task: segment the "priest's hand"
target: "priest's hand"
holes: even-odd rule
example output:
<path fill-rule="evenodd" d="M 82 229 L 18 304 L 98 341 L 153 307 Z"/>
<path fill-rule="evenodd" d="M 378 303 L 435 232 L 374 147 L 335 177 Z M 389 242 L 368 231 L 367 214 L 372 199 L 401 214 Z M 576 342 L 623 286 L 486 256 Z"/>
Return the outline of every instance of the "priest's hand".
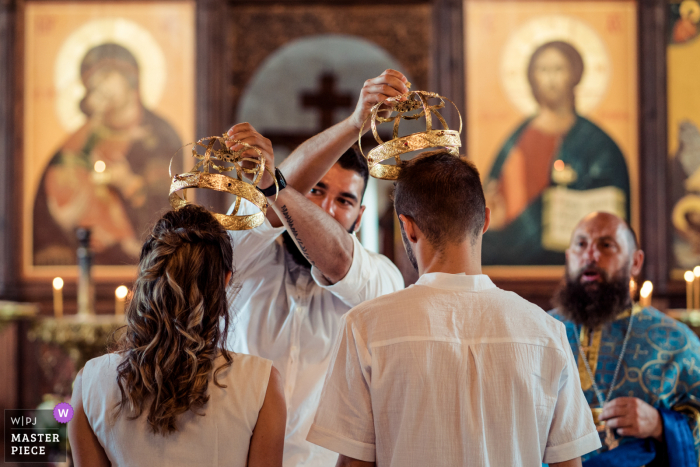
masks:
<path fill-rule="evenodd" d="M 395 70 L 387 69 L 378 77 L 365 81 L 355 110 L 350 118 L 352 123 L 356 128 L 359 131 L 374 105 L 387 99 L 408 92 L 406 84 L 407 80 L 403 74 Z M 365 126 L 365 131 L 370 128 L 369 121 Z"/>
<path fill-rule="evenodd" d="M 231 140 L 226 142 L 226 146 L 234 151 L 239 150 L 244 146 L 235 144 L 233 140 L 241 141 L 251 146 L 254 146 L 261 150 L 267 167 L 259 184 L 259 188 L 264 189 L 273 185 L 274 180 L 270 173 L 274 173 L 275 169 L 274 154 L 271 141 L 256 131 L 252 125 L 246 122 L 237 124 L 233 126 L 228 130 L 227 135 Z M 260 156 L 252 149 L 243 153 L 244 156 L 256 159 Z M 241 165 L 245 168 L 253 168 L 254 164 L 244 161 Z"/>
<path fill-rule="evenodd" d="M 601 420 L 606 421 L 608 427 L 615 429 L 618 435 L 640 438 L 647 438 L 652 437 L 662 442 L 663 430 L 663 425 L 661 416 L 655 408 L 639 398 L 631 397 L 619 397 L 605 404 L 603 411 L 600 417 Z"/>

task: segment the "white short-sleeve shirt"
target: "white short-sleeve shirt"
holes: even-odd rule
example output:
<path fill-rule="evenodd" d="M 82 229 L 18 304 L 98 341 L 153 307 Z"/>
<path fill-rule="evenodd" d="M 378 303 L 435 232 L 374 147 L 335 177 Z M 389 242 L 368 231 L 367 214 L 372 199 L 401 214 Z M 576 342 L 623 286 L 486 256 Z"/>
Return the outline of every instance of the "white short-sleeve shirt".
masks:
<path fill-rule="evenodd" d="M 352 265 L 343 279 L 331 285 L 315 267 L 310 270 L 296 264 L 283 244 L 281 236 L 285 227 L 275 228 L 267 220 L 259 227 L 251 230 L 228 232 L 232 240 L 234 256 L 234 287 L 229 295 L 233 329 L 228 340 L 228 346 L 235 351 L 259 356 L 271 360 L 282 376 L 288 412 L 284 451 L 284 467 L 311 466 L 327 467 L 335 465 L 337 454 L 305 440 L 315 413 L 336 337 L 340 328 L 341 316 L 354 306 L 366 301 L 404 288 L 403 278 L 395 265 L 387 257 L 367 251 L 353 234 L 354 249 Z"/>
<path fill-rule="evenodd" d="M 573 459 L 600 447 L 600 440 L 583 394 L 564 326 L 541 309 L 513 293 L 498 289 L 486 275 L 471 276 L 433 273 L 423 275 L 416 284 L 406 289 L 362 304 L 345 315 L 314 422 L 307 440 L 352 458 L 376 462 L 378 466 L 534 466 Z"/>

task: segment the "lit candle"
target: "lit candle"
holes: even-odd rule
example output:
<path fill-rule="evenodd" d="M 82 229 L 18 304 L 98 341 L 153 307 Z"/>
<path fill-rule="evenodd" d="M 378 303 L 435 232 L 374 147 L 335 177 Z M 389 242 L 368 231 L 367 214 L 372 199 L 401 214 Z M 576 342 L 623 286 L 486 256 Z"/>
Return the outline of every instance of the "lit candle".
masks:
<path fill-rule="evenodd" d="M 700 309 L 700 266 L 696 266 L 693 270 L 694 277 L 695 277 L 694 281 L 693 302 L 692 309 Z"/>
<path fill-rule="evenodd" d="M 645 281 L 642 286 L 640 290 L 640 305 L 644 307 L 651 306 L 651 299 L 653 288 L 653 284 L 649 281 Z"/>
<path fill-rule="evenodd" d="M 123 315 L 125 308 L 125 299 L 128 293 L 127 287 L 122 285 L 116 288 L 115 293 L 115 315 Z"/>
<path fill-rule="evenodd" d="M 693 290 L 693 283 L 695 279 L 694 273 L 691 271 L 685 271 L 684 278 L 686 282 L 686 305 L 687 309 L 694 309 Z"/>
<path fill-rule="evenodd" d="M 633 302 L 634 302 L 635 297 L 636 293 L 636 289 L 637 285 L 635 280 L 633 279 L 635 278 L 631 278 L 630 281 L 629 288 L 630 286 L 630 297 Z"/>
<path fill-rule="evenodd" d="M 53 289 L 54 311 L 54 316 L 57 318 L 61 318 L 63 315 L 63 299 L 62 290 L 64 285 L 64 281 L 61 277 L 57 277 L 53 279 Z"/>

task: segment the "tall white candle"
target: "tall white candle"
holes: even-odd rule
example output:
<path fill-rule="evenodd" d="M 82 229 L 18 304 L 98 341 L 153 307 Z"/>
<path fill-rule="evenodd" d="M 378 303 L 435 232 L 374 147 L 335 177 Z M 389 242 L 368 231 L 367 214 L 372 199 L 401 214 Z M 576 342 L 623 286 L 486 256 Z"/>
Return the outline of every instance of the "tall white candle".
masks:
<path fill-rule="evenodd" d="M 700 309 L 700 266 L 696 266 L 693 270 L 694 277 L 695 277 L 694 281 L 693 296 L 693 309 Z"/>
<path fill-rule="evenodd" d="M 632 278 L 631 277 L 629 287 L 630 285 L 630 297 L 632 301 L 634 301 L 636 293 L 637 286 L 636 282 L 634 278 Z"/>
<path fill-rule="evenodd" d="M 653 284 L 649 281 L 645 281 L 642 286 L 640 290 L 640 305 L 644 307 L 652 306 L 651 305 L 652 294 L 653 288 Z"/>
<path fill-rule="evenodd" d="M 695 280 L 695 277 L 692 271 L 685 271 L 684 278 L 686 282 L 686 309 L 694 309 L 694 301 L 693 288 L 693 284 Z"/>
<path fill-rule="evenodd" d="M 127 287 L 122 285 L 116 288 L 115 293 L 115 315 L 123 315 L 125 310 L 125 299 L 128 293 Z"/>
<path fill-rule="evenodd" d="M 64 281 L 61 277 L 57 277 L 53 279 L 53 290 L 54 312 L 54 316 L 57 318 L 61 318 L 63 315 L 63 299 L 62 290 L 64 285 Z"/>

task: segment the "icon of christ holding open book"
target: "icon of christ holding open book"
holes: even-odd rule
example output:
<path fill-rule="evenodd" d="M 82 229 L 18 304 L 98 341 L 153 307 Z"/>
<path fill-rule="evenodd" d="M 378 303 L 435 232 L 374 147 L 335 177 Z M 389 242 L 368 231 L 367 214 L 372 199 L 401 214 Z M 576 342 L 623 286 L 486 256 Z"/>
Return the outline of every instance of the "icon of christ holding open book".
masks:
<path fill-rule="evenodd" d="M 574 46 L 565 41 L 552 41 L 539 46 L 530 57 L 527 76 L 533 95 L 539 106 L 538 112 L 521 124 L 502 146 L 484 183 L 487 202 L 492 211 L 491 229 L 484 235 L 483 254 L 484 265 L 559 265 L 564 263 L 564 251 L 568 245 L 571 232 L 578 221 L 591 211 L 608 211 L 630 220 L 630 179 L 624 156 L 615 142 L 599 127 L 576 112 L 574 90 L 584 74 L 584 61 Z"/>

